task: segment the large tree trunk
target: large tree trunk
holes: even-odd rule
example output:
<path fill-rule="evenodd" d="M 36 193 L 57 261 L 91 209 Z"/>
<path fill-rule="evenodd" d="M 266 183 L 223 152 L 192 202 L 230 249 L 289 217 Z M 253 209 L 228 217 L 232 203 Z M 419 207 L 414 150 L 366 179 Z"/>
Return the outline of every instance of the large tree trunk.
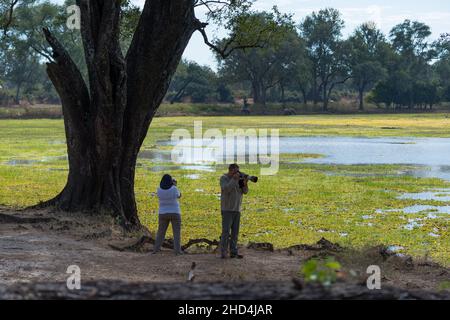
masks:
<path fill-rule="evenodd" d="M 312 85 L 312 97 L 314 106 L 316 106 L 318 103 L 320 92 L 320 87 L 319 89 L 318 84 L 317 79 L 318 81 L 317 69 L 316 65 L 314 62 L 314 67 L 312 73 L 313 84 Z"/>
<path fill-rule="evenodd" d="M 301 88 L 302 95 L 303 97 L 303 101 L 305 105 L 306 107 L 308 103 L 308 100 L 307 93 L 305 89 Z"/>
<path fill-rule="evenodd" d="M 329 98 L 327 85 L 328 84 L 324 83 L 322 88 L 323 92 L 323 111 L 326 112 L 328 111 L 328 108 Z"/>
<path fill-rule="evenodd" d="M 263 86 L 262 86 L 261 90 L 260 103 L 263 109 L 263 112 L 265 112 L 266 102 L 267 104 L 267 91 L 268 89 Z"/>
<path fill-rule="evenodd" d="M 75 64 L 61 45 L 49 32 L 45 31 L 47 40 L 53 48 L 55 62 L 48 63 L 48 73 L 62 100 L 69 164 L 69 173 L 66 186 L 59 195 L 45 204 L 55 206 L 64 211 L 89 211 L 97 213 L 109 213 L 118 218 L 125 226 L 132 227 L 139 226 L 134 190 L 135 168 L 138 154 L 154 115 L 164 96 L 173 75 L 198 21 L 194 15 L 194 8 L 191 0 L 154 0 L 146 2 L 136 31 L 126 58 L 122 56 L 119 39 L 120 0 L 77 0 L 81 10 L 81 30 L 84 46 L 89 78 L 89 90 Z"/>
<path fill-rule="evenodd" d="M 312 91 L 313 95 L 313 103 L 315 107 L 318 103 L 319 99 L 319 91 L 320 91 L 317 84 L 317 80 L 314 80 Z"/>
<path fill-rule="evenodd" d="M 254 104 L 258 104 L 257 105 L 261 104 L 262 100 L 262 86 L 260 82 L 256 80 L 253 80 L 252 83 L 252 94 L 254 102 Z"/>
<path fill-rule="evenodd" d="M 184 83 L 182 87 L 170 100 L 170 104 L 174 104 L 175 102 L 179 102 L 184 94 L 186 89 L 188 86 L 192 81 L 192 79 L 190 79 Z"/>
<path fill-rule="evenodd" d="M 20 95 L 22 83 L 23 82 L 19 82 L 16 87 L 16 91 L 14 101 L 15 99 L 15 104 L 19 105 L 20 103 Z"/>
<path fill-rule="evenodd" d="M 361 88 L 359 90 L 359 110 L 362 111 L 364 110 L 364 90 L 365 89 Z"/>

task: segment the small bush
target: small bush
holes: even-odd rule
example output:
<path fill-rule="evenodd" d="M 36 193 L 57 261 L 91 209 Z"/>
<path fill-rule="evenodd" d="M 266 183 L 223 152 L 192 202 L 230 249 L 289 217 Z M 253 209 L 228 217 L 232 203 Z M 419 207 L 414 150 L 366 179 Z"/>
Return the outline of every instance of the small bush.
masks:
<path fill-rule="evenodd" d="M 335 260 L 334 257 L 328 257 L 325 261 L 317 259 L 311 259 L 304 264 L 301 270 L 301 274 L 302 274 L 306 282 L 316 282 L 321 284 L 325 286 L 330 286 L 336 281 L 337 277 L 336 272 L 341 269 L 340 263 Z"/>

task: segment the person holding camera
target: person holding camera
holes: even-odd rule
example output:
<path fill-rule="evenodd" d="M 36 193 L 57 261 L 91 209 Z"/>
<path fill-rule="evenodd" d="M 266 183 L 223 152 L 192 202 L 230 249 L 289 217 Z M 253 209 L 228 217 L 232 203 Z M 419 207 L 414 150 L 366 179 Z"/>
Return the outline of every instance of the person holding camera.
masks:
<path fill-rule="evenodd" d="M 178 199 L 182 196 L 177 187 L 177 181 L 168 174 L 164 174 L 160 183 L 160 186 L 157 190 L 157 194 L 159 201 L 159 214 L 158 229 L 153 253 L 155 254 L 161 250 L 161 246 L 164 241 L 166 232 L 168 228 L 169 223 L 172 224 L 174 243 L 174 250 L 176 255 L 184 254 L 181 248 L 181 212 Z"/>
<path fill-rule="evenodd" d="M 220 242 L 221 250 L 221 258 L 225 259 L 228 253 L 228 249 L 230 249 L 230 258 L 236 258 L 240 259 L 244 257 L 238 254 L 237 244 L 239 231 L 242 199 L 243 195 L 248 193 L 248 184 L 249 177 L 240 173 L 238 164 L 231 164 L 227 173 L 220 178 L 221 194 L 222 233 Z"/>

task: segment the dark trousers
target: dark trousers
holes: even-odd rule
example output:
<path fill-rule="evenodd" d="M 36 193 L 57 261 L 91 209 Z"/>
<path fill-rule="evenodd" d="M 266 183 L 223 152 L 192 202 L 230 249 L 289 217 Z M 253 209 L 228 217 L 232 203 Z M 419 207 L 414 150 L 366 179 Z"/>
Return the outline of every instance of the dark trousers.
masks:
<path fill-rule="evenodd" d="M 229 248 L 231 255 L 238 255 L 238 250 L 237 246 L 238 238 L 240 223 L 240 212 L 222 211 L 222 224 L 221 247 L 221 251 L 222 255 L 226 255 Z"/>
<path fill-rule="evenodd" d="M 180 253 L 182 251 L 180 242 L 181 234 L 181 216 L 178 214 L 159 214 L 159 225 L 155 243 L 154 250 L 156 252 L 160 250 L 161 246 L 164 241 L 167 229 L 168 229 L 169 223 L 172 224 L 173 233 L 174 241 L 174 249 L 176 253 Z"/>

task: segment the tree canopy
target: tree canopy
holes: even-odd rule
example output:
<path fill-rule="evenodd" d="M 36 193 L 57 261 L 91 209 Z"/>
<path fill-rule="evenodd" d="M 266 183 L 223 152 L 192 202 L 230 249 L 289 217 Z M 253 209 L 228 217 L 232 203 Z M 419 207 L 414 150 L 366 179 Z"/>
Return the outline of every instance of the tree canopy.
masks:
<path fill-rule="evenodd" d="M 346 38 L 341 34 L 345 23 L 337 9 L 327 8 L 309 14 L 301 21 L 295 21 L 290 13 L 281 13 L 276 7 L 270 11 L 255 11 L 252 7 L 252 1 L 191 1 L 193 10 L 201 9 L 206 11 L 206 21 L 195 19 L 192 28 L 202 36 L 205 43 L 217 56 L 218 70 L 189 61 L 181 62 L 164 99 L 168 102 L 212 103 L 231 102 L 250 95 L 254 103 L 267 110 L 267 103 L 307 102 L 312 101 L 326 111 L 330 101 L 338 101 L 341 96 L 349 95 L 359 102 L 359 109 L 363 110 L 367 101 L 389 108 L 425 108 L 450 99 L 449 62 L 449 35 L 444 35 L 436 41 L 430 41 L 431 30 L 429 26 L 419 21 L 406 20 L 394 26 L 388 35 L 384 35 L 373 22 L 368 21 L 359 26 Z M 45 63 L 52 60 L 52 49 L 41 32 L 45 27 L 64 47 L 87 83 L 89 79 L 81 31 L 67 28 L 68 6 L 76 4 L 76 0 L 68 0 L 62 5 L 40 0 L 0 0 L 0 105 L 18 104 L 25 100 L 31 103 L 60 103 L 59 96 L 45 73 Z M 119 40 L 122 54 L 126 57 L 142 16 L 142 9 L 127 0 L 120 2 Z M 211 24 L 228 30 L 226 36 L 220 39 L 209 32 Z"/>

